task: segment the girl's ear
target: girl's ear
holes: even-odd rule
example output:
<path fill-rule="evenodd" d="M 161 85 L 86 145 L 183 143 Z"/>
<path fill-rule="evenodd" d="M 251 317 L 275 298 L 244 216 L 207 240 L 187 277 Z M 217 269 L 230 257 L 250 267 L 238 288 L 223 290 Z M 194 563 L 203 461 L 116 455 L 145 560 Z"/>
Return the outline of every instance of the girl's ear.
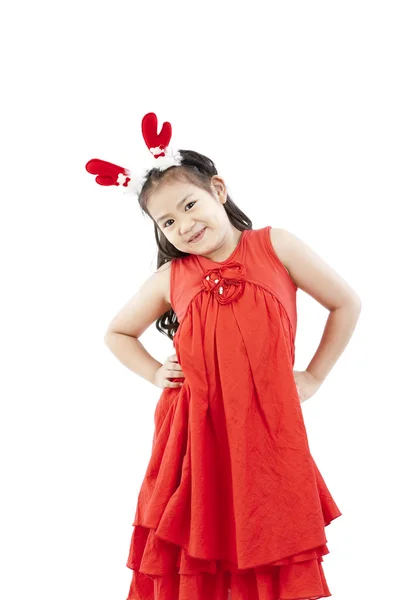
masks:
<path fill-rule="evenodd" d="M 211 184 L 213 189 L 218 196 L 225 193 L 226 195 L 226 191 L 224 182 L 222 178 L 218 176 L 213 176 L 211 180 Z"/>

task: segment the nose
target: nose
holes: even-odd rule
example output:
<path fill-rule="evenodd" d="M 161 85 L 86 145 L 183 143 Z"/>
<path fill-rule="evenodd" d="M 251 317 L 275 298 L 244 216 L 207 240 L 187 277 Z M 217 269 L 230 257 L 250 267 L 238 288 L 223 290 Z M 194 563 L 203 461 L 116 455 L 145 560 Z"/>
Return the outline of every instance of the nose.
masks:
<path fill-rule="evenodd" d="M 185 236 L 192 230 L 194 229 L 194 222 L 189 222 L 185 224 L 185 222 L 181 227 L 181 234 Z"/>

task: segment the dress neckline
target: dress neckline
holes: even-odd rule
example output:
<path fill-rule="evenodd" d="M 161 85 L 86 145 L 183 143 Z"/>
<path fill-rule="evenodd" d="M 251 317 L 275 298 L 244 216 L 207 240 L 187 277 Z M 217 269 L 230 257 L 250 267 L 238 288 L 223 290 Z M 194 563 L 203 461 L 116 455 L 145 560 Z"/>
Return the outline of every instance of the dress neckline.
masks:
<path fill-rule="evenodd" d="M 222 261 L 214 261 L 208 258 L 201 255 L 195 255 L 198 260 L 206 264 L 217 265 L 223 265 L 229 262 L 231 262 L 236 255 L 239 251 L 243 244 L 243 242 L 249 231 L 252 231 L 249 229 L 243 230 L 237 245 L 228 258 Z"/>

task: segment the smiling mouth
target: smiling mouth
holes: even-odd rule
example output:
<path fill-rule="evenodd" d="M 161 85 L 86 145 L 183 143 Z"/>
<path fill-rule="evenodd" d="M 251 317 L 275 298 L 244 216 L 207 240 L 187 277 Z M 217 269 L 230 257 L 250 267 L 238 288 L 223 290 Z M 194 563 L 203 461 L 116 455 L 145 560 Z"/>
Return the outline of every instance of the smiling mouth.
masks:
<path fill-rule="evenodd" d="M 194 242 L 200 239 L 203 235 L 206 228 L 203 228 L 198 234 L 189 240 L 189 243 Z"/>

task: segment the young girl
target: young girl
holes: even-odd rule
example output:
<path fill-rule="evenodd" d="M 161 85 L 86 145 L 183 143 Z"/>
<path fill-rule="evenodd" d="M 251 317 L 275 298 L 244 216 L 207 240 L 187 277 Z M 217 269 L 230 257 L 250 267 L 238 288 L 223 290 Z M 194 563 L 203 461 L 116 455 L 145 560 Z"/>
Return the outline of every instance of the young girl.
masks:
<path fill-rule="evenodd" d="M 303 242 L 289 231 L 268 226 L 253 230 L 251 220 L 234 204 L 212 160 L 196 152 L 181 150 L 182 165 L 149 172 L 139 197 L 140 208 L 153 220 L 158 253 L 158 268 L 110 323 L 106 336 L 108 347 L 125 365 L 163 390 L 155 410 L 155 428 L 152 452 L 138 500 L 127 566 L 134 571 L 127 600 L 313 600 L 331 595 L 322 568 L 323 556 L 329 553 L 324 528 L 341 514 L 311 456 L 300 404 L 315 394 L 348 343 L 360 314 L 360 299 L 350 286 Z M 320 344 L 306 371 L 294 371 L 296 322 L 296 292 L 299 287 L 330 311 Z M 172 339 L 175 352 L 161 364 L 149 355 L 137 338 L 155 321 L 158 330 Z"/>

